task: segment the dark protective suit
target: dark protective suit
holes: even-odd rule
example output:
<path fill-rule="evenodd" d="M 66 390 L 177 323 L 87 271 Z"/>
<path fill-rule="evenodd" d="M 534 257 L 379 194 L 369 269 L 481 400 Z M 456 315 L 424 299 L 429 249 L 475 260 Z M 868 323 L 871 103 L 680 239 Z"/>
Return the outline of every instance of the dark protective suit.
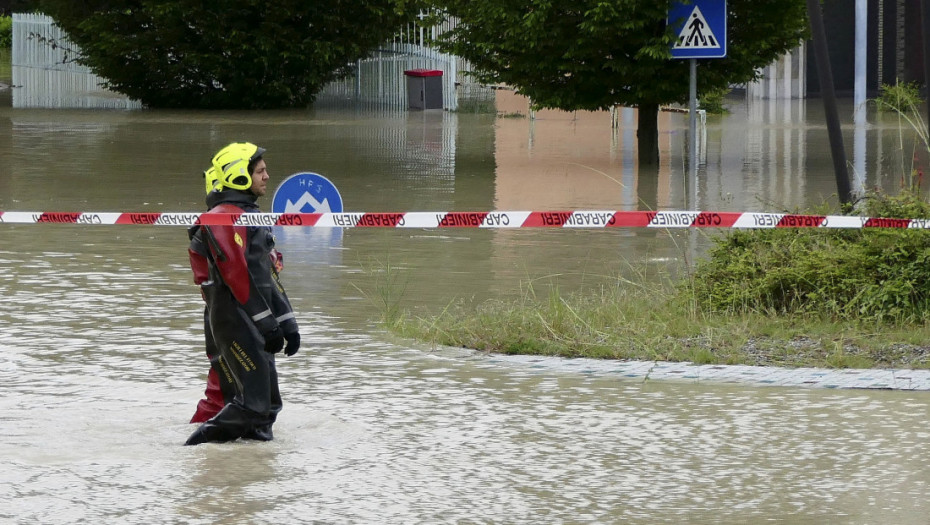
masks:
<path fill-rule="evenodd" d="M 211 353 L 211 335 L 217 357 L 211 356 L 211 373 L 216 374 L 223 391 L 234 392 L 232 399 L 224 396 L 222 409 L 198 428 L 187 441 L 188 445 L 206 442 L 223 442 L 241 438 L 272 440 L 272 425 L 282 406 L 278 385 L 274 354 L 265 351 L 266 336 L 279 330 L 285 335 L 297 333 L 298 328 L 292 309 L 273 262 L 274 239 L 269 227 L 243 226 L 201 226 L 192 231 L 189 253 L 195 283 L 199 284 L 206 304 L 207 352 Z M 207 197 L 208 213 L 240 213 L 259 212 L 255 195 L 238 189 L 210 193 Z M 208 378 L 208 399 L 210 391 Z"/>
<path fill-rule="evenodd" d="M 202 423 L 213 417 L 228 403 L 234 399 L 237 387 L 234 378 L 223 360 L 222 355 L 214 340 L 209 321 L 209 310 L 205 307 L 204 314 L 204 328 L 206 356 L 210 365 L 208 372 L 206 387 L 204 393 L 204 398 L 198 401 L 195 412 L 189 423 Z M 277 250 L 273 250 L 271 255 L 273 266 L 279 275 L 283 268 L 283 257 Z M 201 226 L 194 226 L 189 231 L 190 238 L 192 239 Z"/>
<path fill-rule="evenodd" d="M 198 403 L 194 414 L 189 423 L 202 423 L 213 417 L 228 403 L 232 401 L 236 393 L 236 384 L 222 357 L 221 353 L 214 340 L 209 321 L 209 308 L 204 309 L 204 330 L 206 355 L 210 364 L 204 396 Z M 192 238 L 200 227 L 196 225 L 190 232 Z"/>

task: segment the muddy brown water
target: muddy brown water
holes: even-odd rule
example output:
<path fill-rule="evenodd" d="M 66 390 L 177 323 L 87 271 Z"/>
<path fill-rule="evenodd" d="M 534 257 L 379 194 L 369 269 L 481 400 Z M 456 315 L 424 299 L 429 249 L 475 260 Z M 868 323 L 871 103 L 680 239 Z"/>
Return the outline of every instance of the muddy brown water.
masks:
<path fill-rule="evenodd" d="M 703 234 L 637 230 L 369 230 L 279 229 L 278 242 L 286 257 L 285 282 L 299 315 L 305 345 L 295 357 L 278 360 L 285 403 L 273 442 L 182 447 L 205 374 L 198 294 L 186 261 L 186 232 L 176 226 L 0 225 L 0 521 L 16 523 L 708 523 L 928 523 L 930 412 L 925 392 L 817 390 L 646 380 L 519 366 L 505 358 L 395 339 L 376 326 L 380 303 L 427 315 L 458 299 L 513 298 L 531 286 L 569 291 L 618 275 L 677 272 L 685 258 L 699 256 L 707 241 Z M 731 115 L 708 119 L 705 162 L 693 186 L 685 166 L 686 116 L 667 112 L 661 116 L 662 167 L 650 176 L 638 170 L 631 114 L 621 114 L 622 128 L 612 133 L 606 115 L 539 113 L 536 121 L 468 113 L 335 110 L 265 112 L 71 111 L 0 109 L 0 211 L 201 211 L 203 170 L 213 151 L 232 140 L 251 140 L 266 147 L 272 186 L 297 171 L 316 171 L 336 182 L 349 211 L 598 210 L 679 209 L 778 211 L 836 201 L 828 141 L 817 102 L 734 104 Z M 913 153 L 894 118 L 874 114 L 862 130 L 844 122 L 850 161 L 863 167 L 860 185 L 896 188 Z M 507 112 L 520 111 L 519 101 L 501 101 Z"/>

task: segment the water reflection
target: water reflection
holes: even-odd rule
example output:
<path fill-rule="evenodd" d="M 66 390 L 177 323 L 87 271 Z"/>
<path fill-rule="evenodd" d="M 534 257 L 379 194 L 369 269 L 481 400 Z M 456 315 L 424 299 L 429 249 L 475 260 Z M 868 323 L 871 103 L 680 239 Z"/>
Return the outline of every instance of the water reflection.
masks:
<path fill-rule="evenodd" d="M 4 166 L 0 180 L 0 209 L 51 211 L 196 211 L 202 209 L 201 173 L 209 153 L 231 140 L 256 140 L 267 148 L 273 184 L 294 172 L 312 170 L 332 179 L 341 190 L 347 211 L 597 210 L 696 209 L 728 211 L 771 211 L 804 209 L 837 201 L 828 141 L 817 101 L 733 101 L 729 115 L 708 117 L 705 158 L 694 186 L 686 173 L 686 115 L 664 111 L 660 116 L 662 163 L 656 170 L 636 163 L 635 110 L 621 109 L 618 129 L 611 131 L 609 114 L 537 112 L 535 120 L 466 113 L 335 111 L 225 112 L 0 110 L 0 130 L 11 138 L 0 146 Z M 485 298 L 517 294 L 528 280 L 569 290 L 618 275 L 677 273 L 685 260 L 694 260 L 707 247 L 706 233 L 621 229 L 607 231 L 513 230 L 384 230 L 308 231 L 282 229 L 277 233 L 294 271 L 294 291 L 307 297 L 339 291 L 326 312 L 364 324 L 374 311 L 370 298 L 386 293 L 406 307 L 433 311 L 458 298 Z M 927 162 L 921 152 L 914 158 L 914 136 L 892 116 L 867 109 L 867 125 L 843 122 L 864 173 L 858 185 L 894 192 Z M 38 231 L 57 249 L 86 241 L 89 229 L 39 230 L 32 226 L 5 226 L 0 234 L 9 245 L 40 242 L 34 235 Z M 99 230 L 101 250 L 119 250 L 126 236 L 141 240 L 140 249 L 153 249 L 149 239 L 170 239 L 171 250 L 184 243 L 184 233 L 176 229 Z M 502 114 L 529 114 L 526 101 L 500 91 L 498 102 Z"/>
<path fill-rule="evenodd" d="M 432 314 L 456 298 L 504 297 L 520 293 L 521 281 L 573 290 L 628 271 L 674 271 L 691 246 L 688 233 L 630 230 L 345 230 L 336 242 L 326 231 L 280 230 L 278 239 L 286 256 L 285 280 L 306 338 L 301 353 L 278 362 L 285 404 L 273 443 L 181 448 L 205 372 L 199 319 L 202 305 L 186 265 L 187 232 L 177 227 L 0 224 L 0 459 L 0 520 L 15 522 L 164 522 L 489 523 L 750 523 L 769 520 L 787 523 L 926 523 L 930 464 L 926 458 L 928 406 L 921 392 L 829 391 L 647 381 L 521 366 L 505 358 L 394 340 L 374 325 L 380 300 Z M 631 112 L 623 112 L 616 133 L 601 125 L 603 116 L 538 115 L 537 120 L 460 113 L 272 112 L 253 113 L 35 111 L 0 108 L 0 180 L 0 211 L 198 211 L 203 207 L 201 172 L 210 153 L 230 140 L 254 139 L 266 147 L 271 176 L 278 181 L 299 170 L 319 172 L 337 183 L 349 211 L 456 211 L 502 209 L 641 209 L 685 207 L 689 192 L 684 167 L 684 115 L 662 114 L 662 165 L 648 176 L 637 168 Z M 699 207 L 727 211 L 806 207 L 835 193 L 825 131 L 814 105 L 783 107 L 748 117 L 753 108 L 738 106 L 730 116 L 708 118 L 707 155 L 696 189 Z M 883 145 L 866 155 L 866 183 L 891 189 L 900 182 L 892 164 L 902 150 L 894 122 L 885 116 L 866 127 L 866 145 Z"/>

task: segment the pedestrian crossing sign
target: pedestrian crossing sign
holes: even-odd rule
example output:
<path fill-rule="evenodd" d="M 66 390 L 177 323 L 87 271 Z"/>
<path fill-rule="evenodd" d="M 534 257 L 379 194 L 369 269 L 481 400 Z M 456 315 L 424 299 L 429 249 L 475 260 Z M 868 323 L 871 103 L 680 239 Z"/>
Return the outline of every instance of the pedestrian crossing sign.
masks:
<path fill-rule="evenodd" d="M 726 30 L 727 13 L 725 0 L 693 0 L 687 3 L 673 1 L 670 6 L 667 24 L 673 29 L 677 39 L 672 43 L 671 50 L 672 58 L 722 58 L 726 56 L 726 47 L 727 43 Z"/>

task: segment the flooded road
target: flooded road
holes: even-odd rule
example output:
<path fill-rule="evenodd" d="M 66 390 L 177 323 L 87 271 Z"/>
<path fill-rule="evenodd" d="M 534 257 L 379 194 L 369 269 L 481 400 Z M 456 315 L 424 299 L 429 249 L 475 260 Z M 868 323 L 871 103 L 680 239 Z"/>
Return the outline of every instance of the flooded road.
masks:
<path fill-rule="evenodd" d="M 507 358 L 398 340 L 380 330 L 375 320 L 386 305 L 428 315 L 455 300 L 516 297 L 527 284 L 573 291 L 619 275 L 673 274 L 707 245 L 705 237 L 651 230 L 363 230 L 281 229 L 277 232 L 286 265 L 283 277 L 298 314 L 304 344 L 297 356 L 277 360 L 285 404 L 273 442 L 182 447 L 206 371 L 200 320 L 202 304 L 187 264 L 187 233 L 180 227 L 0 224 L 0 521 L 16 523 L 653 523 L 928 524 L 930 417 L 926 392 L 801 389 L 647 380 L 528 366 Z M 350 212 L 591 209 L 686 209 L 693 194 L 701 210 L 770 211 L 821 204 L 835 192 L 825 130 L 814 103 L 789 107 L 738 105 L 730 116 L 708 119 L 706 162 L 697 187 L 690 187 L 683 167 L 685 115 L 662 114 L 663 163 L 657 173 L 643 176 L 634 159 L 635 136 L 625 127 L 612 134 L 606 116 L 541 114 L 536 121 L 475 114 L 338 111 L 235 113 L 0 110 L 0 211 L 201 211 L 203 170 L 215 150 L 233 140 L 252 140 L 266 148 L 272 187 L 297 171 L 316 171 L 335 181 Z M 863 185 L 894 189 L 904 174 L 895 172 L 898 127 L 878 117 L 866 131 Z"/>

